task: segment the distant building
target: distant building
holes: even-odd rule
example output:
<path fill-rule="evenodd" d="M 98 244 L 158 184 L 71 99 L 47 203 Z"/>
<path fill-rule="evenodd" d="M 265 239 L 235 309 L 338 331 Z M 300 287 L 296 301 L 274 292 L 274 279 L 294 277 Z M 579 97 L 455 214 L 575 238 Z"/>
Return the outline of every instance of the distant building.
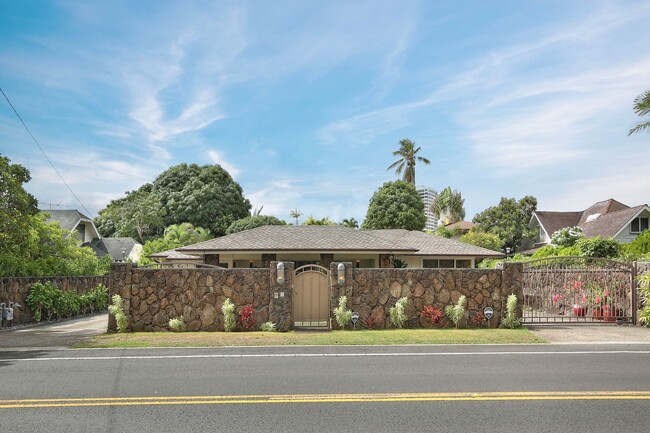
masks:
<path fill-rule="evenodd" d="M 439 224 L 439 220 L 433 214 L 431 210 L 431 206 L 438 195 L 437 191 L 431 188 L 423 186 L 418 186 L 416 189 L 418 194 L 422 200 L 424 204 L 424 212 L 426 217 L 425 230 L 435 231 Z"/>

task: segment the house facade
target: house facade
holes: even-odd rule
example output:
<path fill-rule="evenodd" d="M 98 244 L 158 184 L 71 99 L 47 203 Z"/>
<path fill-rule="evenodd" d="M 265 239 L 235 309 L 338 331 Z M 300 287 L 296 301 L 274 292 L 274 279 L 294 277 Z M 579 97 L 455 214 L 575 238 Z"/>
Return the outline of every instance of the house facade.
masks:
<path fill-rule="evenodd" d="M 264 226 L 240 232 L 192 245 L 179 248 L 172 252 L 160 253 L 148 256 L 162 263 L 176 264 L 197 262 L 229 268 L 259 268 L 268 267 L 271 261 L 285 261 L 295 263 L 296 268 L 306 265 L 318 265 L 328 268 L 332 262 L 351 262 L 355 268 L 392 268 L 397 260 L 411 268 L 473 268 L 478 259 L 504 257 L 501 253 L 418 231 L 398 230 L 361 230 L 338 226 L 289 226 Z"/>
<path fill-rule="evenodd" d="M 632 207 L 626 205 L 613 199 L 609 199 L 595 204 L 582 211 L 563 212 L 545 211 L 534 211 L 528 226 L 537 230 L 537 237 L 531 246 L 535 248 L 550 244 L 553 233 L 563 228 L 576 226 L 581 228 L 585 237 L 589 238 L 599 236 L 606 238 L 612 238 L 621 243 L 628 243 L 633 241 L 645 230 L 649 230 L 650 212 L 650 207 L 645 204 Z"/>

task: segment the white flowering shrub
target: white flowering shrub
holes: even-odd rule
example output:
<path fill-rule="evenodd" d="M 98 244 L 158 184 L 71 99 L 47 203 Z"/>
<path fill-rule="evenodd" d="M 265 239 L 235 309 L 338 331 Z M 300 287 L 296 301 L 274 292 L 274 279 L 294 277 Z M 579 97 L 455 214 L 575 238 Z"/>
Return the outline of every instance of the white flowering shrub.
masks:
<path fill-rule="evenodd" d="M 226 332 L 230 332 L 234 329 L 236 325 L 235 312 L 235 306 L 230 299 L 231 298 L 226 298 L 222 306 L 222 311 L 224 318 L 224 329 Z"/>
<path fill-rule="evenodd" d="M 333 310 L 336 321 L 340 328 L 344 329 L 347 324 L 351 321 L 352 311 L 347 309 L 347 297 L 344 295 L 339 297 L 339 303 L 337 307 Z"/>
<path fill-rule="evenodd" d="M 457 305 L 449 305 L 445 307 L 445 314 L 454 324 L 457 329 L 461 321 L 465 314 L 466 295 L 461 295 L 458 300 Z"/>
<path fill-rule="evenodd" d="M 402 297 L 396 302 L 395 306 L 391 307 L 389 311 L 390 320 L 393 326 L 397 328 L 402 328 L 404 324 L 408 319 L 405 313 L 405 307 L 408 300 L 407 297 Z"/>

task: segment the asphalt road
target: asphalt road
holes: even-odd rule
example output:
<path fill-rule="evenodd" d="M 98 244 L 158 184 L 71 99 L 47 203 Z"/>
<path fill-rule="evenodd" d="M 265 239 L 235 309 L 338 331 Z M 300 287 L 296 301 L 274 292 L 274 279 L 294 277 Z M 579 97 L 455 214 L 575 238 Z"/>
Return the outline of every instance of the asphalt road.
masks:
<path fill-rule="evenodd" d="M 12 420 L 23 431 L 73 432 L 260 431 L 323 432 L 466 431 L 581 432 L 647 432 L 650 424 L 650 344 L 587 345 L 482 346 L 259 348 L 120 350 L 5 350 L 0 353 L 0 420 Z"/>

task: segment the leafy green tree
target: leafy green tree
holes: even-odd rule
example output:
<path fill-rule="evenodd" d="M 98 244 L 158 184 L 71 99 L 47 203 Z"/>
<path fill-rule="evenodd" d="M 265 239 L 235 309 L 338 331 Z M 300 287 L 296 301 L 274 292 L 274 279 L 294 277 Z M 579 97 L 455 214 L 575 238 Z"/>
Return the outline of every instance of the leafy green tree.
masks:
<path fill-rule="evenodd" d="M 477 229 L 473 228 L 467 233 L 461 236 L 458 240 L 464 243 L 473 245 L 492 250 L 497 251 L 501 251 L 502 243 L 501 239 L 496 235 L 491 233 L 487 233 Z"/>
<path fill-rule="evenodd" d="M 369 205 L 365 219 L 362 225 L 362 229 L 396 229 L 421 230 L 425 227 L 426 218 L 424 214 L 424 205 L 416 190 L 414 185 L 401 181 L 387 182 L 373 194 L 370 200 Z"/>
<path fill-rule="evenodd" d="M 431 206 L 431 210 L 434 216 L 439 219 L 445 225 L 451 224 L 463 220 L 465 216 L 464 200 L 461 195 L 460 191 L 451 189 L 451 187 L 447 187 L 438 194 Z"/>
<path fill-rule="evenodd" d="M 535 234 L 535 230 L 528 227 L 532 214 L 536 210 L 537 200 L 534 196 L 526 196 L 518 201 L 514 198 L 508 198 L 502 197 L 498 205 L 489 208 L 478 214 L 473 218 L 473 222 L 479 225 L 482 231 L 492 233 L 498 236 L 502 241 L 504 247 L 510 247 L 514 252 L 519 248 L 524 238 L 532 238 Z"/>
<path fill-rule="evenodd" d="M 164 232 L 164 239 L 170 240 L 184 246 L 205 241 L 212 238 L 209 231 L 201 227 L 195 227 L 190 223 L 185 223 L 168 226 Z"/>
<path fill-rule="evenodd" d="M 637 260 L 642 257 L 650 253 L 650 230 L 645 230 L 634 240 L 631 243 L 622 245 L 622 248 L 626 258 L 629 260 Z"/>
<path fill-rule="evenodd" d="M 302 214 L 298 209 L 295 209 L 290 212 L 290 217 L 295 219 L 295 225 L 298 225 L 298 218 L 303 215 Z"/>
<path fill-rule="evenodd" d="M 277 218 L 273 216 L 257 215 L 259 216 L 249 216 L 238 220 L 232 223 L 226 230 L 226 234 L 230 234 L 235 233 L 242 231 L 247 230 L 266 225 L 286 225 L 286 222 Z"/>
<path fill-rule="evenodd" d="M 455 228 L 449 228 L 443 225 L 439 225 L 436 229 L 434 233 L 437 236 L 443 237 L 449 239 L 453 238 L 459 234 L 459 232 L 458 228 L 454 227 Z"/>
<path fill-rule="evenodd" d="M 616 240 L 609 238 L 603 238 L 599 236 L 591 238 L 582 238 L 575 244 L 580 251 L 580 255 L 588 257 L 613 258 L 617 257 L 620 252 L 620 245 Z"/>
<path fill-rule="evenodd" d="M 244 198 L 241 186 L 219 165 L 209 165 L 199 166 L 195 164 L 190 165 L 183 163 L 166 170 L 153 181 L 153 192 L 159 194 L 162 206 L 167 211 L 164 220 L 165 226 L 186 222 L 209 229 L 211 233 L 217 236 L 223 235 L 232 222 L 248 216 L 251 208 L 250 201 Z"/>
<path fill-rule="evenodd" d="M 639 116 L 647 116 L 650 112 L 650 90 L 647 90 L 635 98 L 634 103 L 634 112 Z M 646 128 L 650 128 L 650 120 L 638 123 L 635 127 L 631 128 L 628 133 L 628 136 L 641 131 L 645 130 Z"/>
<path fill-rule="evenodd" d="M 351 218 L 349 219 L 343 219 L 340 223 L 341 226 L 352 228 L 359 228 L 359 224 L 357 220 L 355 218 Z"/>
<path fill-rule="evenodd" d="M 329 226 L 336 225 L 336 224 L 333 220 L 328 217 L 326 217 L 319 219 L 316 218 L 311 215 L 309 215 L 302 224 L 303 225 L 316 225 Z"/>
<path fill-rule="evenodd" d="M 24 167 L 18 164 L 12 164 L 8 158 L 0 155 L 0 253 L 9 254 L 16 254 L 26 247 L 25 234 L 29 229 L 30 216 L 38 214 L 37 200 L 23 188 L 23 184 L 29 182 L 31 178 L 29 171 Z"/>
<path fill-rule="evenodd" d="M 400 158 L 388 167 L 386 171 L 394 169 L 396 174 L 399 175 L 403 174 L 402 180 L 415 186 L 415 166 L 418 161 L 426 165 L 430 165 L 430 161 L 426 158 L 417 155 L 421 148 L 421 147 L 415 148 L 415 143 L 408 139 L 402 139 L 400 142 L 400 148 L 392 153 L 395 156 L 399 156 Z"/>

